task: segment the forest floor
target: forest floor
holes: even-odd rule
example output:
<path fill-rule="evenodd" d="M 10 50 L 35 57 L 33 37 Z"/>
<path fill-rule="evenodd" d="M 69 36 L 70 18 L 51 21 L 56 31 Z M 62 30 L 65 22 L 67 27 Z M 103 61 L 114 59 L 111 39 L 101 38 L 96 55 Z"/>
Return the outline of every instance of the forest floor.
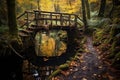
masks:
<path fill-rule="evenodd" d="M 97 48 L 93 46 L 92 37 L 86 36 L 87 40 L 84 46 L 85 48 L 85 52 L 81 53 L 79 53 L 77 60 L 75 60 L 71 61 L 71 64 L 68 70 L 64 70 L 60 72 L 62 73 L 58 75 L 51 80 L 120 80 L 120 71 L 116 70 L 115 69 L 111 67 L 110 63 L 105 60 L 103 61 L 102 57 L 103 58 L 102 56 L 101 58 L 102 55 Z"/>
<path fill-rule="evenodd" d="M 120 71 L 115 69 L 115 68 L 112 67 L 110 61 L 109 61 L 104 57 L 107 57 L 103 55 L 107 53 L 103 53 L 95 46 L 93 46 L 93 41 L 92 37 L 88 36 L 86 36 L 86 41 L 84 45 L 83 44 L 84 48 L 84 51 L 82 52 L 77 53 L 77 58 L 70 61 L 70 65 L 68 69 L 62 70 L 61 69 L 60 73 L 53 77 L 52 78 L 51 80 L 120 80 Z M 33 75 L 26 75 L 25 77 L 24 75 L 24 80 L 33 80 L 35 79 L 31 76 Z M 47 80 L 46 78 L 45 80 Z"/>

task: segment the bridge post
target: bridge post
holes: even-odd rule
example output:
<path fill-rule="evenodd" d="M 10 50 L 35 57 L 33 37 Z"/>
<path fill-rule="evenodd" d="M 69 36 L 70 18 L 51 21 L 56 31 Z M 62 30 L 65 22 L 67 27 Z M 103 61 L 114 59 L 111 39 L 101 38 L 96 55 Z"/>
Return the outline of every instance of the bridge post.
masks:
<path fill-rule="evenodd" d="M 48 24 L 47 20 L 48 22 L 47 18 L 45 21 L 46 26 Z M 46 18 L 48 17 L 46 15 L 46 17 L 44 16 Z"/>
<path fill-rule="evenodd" d="M 50 13 L 50 14 L 51 26 L 52 24 L 52 13 Z"/>
<path fill-rule="evenodd" d="M 60 24 L 62 27 L 63 24 L 63 20 L 61 12 L 60 14 Z"/>
<path fill-rule="evenodd" d="M 78 16 L 74 15 L 75 17 L 75 21 L 74 19 L 75 25 L 76 28 L 77 26 L 77 17 Z"/>
<path fill-rule="evenodd" d="M 69 26 L 70 24 L 71 15 L 69 14 L 68 20 L 69 22 Z"/>
<path fill-rule="evenodd" d="M 27 16 L 27 22 L 26 20 L 27 24 L 27 29 L 29 26 L 29 15 L 27 11 L 25 12 Z"/>
<path fill-rule="evenodd" d="M 35 16 L 36 26 L 38 26 L 38 17 L 39 11 L 33 11 L 35 12 Z"/>

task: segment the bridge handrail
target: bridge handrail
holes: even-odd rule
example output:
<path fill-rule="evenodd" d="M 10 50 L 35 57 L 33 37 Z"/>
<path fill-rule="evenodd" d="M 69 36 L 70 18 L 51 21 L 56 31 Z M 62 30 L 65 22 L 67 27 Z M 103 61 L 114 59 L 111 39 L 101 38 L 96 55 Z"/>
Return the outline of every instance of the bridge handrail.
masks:
<path fill-rule="evenodd" d="M 55 12 L 43 11 L 34 10 L 34 12 L 48 13 L 59 14 L 70 15 L 75 15 L 75 14 L 63 13 L 59 12 Z"/>
<path fill-rule="evenodd" d="M 34 13 L 31 11 L 24 11 L 23 13 L 19 15 L 16 19 L 19 19 L 27 13 Z"/>
<path fill-rule="evenodd" d="M 27 25 L 28 28 L 30 26 L 28 25 L 34 21 L 34 19 L 31 20 L 28 18 L 29 16 L 29 14 L 34 14 L 34 12 L 30 11 L 24 11 L 24 13 L 23 13 L 16 18 L 18 20 L 26 15 L 27 16 L 27 18 L 23 20 L 26 20 L 23 25 L 20 26 L 20 28 L 21 28 L 26 25 Z"/>
<path fill-rule="evenodd" d="M 82 25 L 77 21 L 79 20 L 83 22 L 83 20 L 78 17 L 78 16 L 74 14 L 64 13 L 55 12 L 41 11 L 35 10 L 33 11 L 26 11 L 17 17 L 17 21 L 18 20 L 22 17 L 25 16 L 27 18 L 25 23 L 21 26 L 19 27 L 22 27 L 26 25 L 27 25 L 28 28 L 31 22 L 32 23 L 34 21 L 36 21 L 36 25 L 37 25 L 37 21 L 40 20 L 44 20 L 46 23 L 49 19 L 51 22 L 54 21 L 56 21 L 56 24 L 58 20 L 60 23 L 60 25 L 63 25 L 64 21 L 67 21 L 69 26 L 71 25 L 71 21 L 73 23 L 74 21 L 74 26 L 78 27 L 77 26 L 79 25 L 80 26 Z M 29 14 L 33 14 L 34 16 L 35 17 L 31 20 L 30 21 Z M 44 16 L 42 17 L 37 17 L 39 16 Z M 52 25 L 52 23 L 50 24 Z"/>
<path fill-rule="evenodd" d="M 77 22 L 76 23 L 81 26 L 84 26 L 77 21 L 80 20 L 83 24 L 83 20 L 77 15 L 76 14 Z"/>
<path fill-rule="evenodd" d="M 26 25 L 28 28 L 28 24 L 32 23 L 34 20 L 29 21 L 28 23 L 26 22 L 22 25 L 19 27 L 21 28 Z"/>

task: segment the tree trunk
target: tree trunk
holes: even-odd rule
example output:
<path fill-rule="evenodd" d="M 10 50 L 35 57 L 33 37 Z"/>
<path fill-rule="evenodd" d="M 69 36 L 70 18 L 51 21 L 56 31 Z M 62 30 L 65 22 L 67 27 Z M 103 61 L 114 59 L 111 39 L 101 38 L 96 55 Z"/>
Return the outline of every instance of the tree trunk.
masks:
<path fill-rule="evenodd" d="M 73 5 L 70 3 L 72 3 L 71 0 L 67 0 L 67 4 L 71 6 Z"/>
<path fill-rule="evenodd" d="M 82 12 L 84 25 L 85 26 L 84 29 L 87 29 L 88 26 L 86 16 L 85 4 L 85 0 L 81 0 L 82 2 Z"/>
<path fill-rule="evenodd" d="M 15 4 L 15 0 L 7 0 L 7 4 L 8 12 L 8 19 L 9 33 L 12 35 L 17 35 L 18 32 L 16 18 L 16 13 Z"/>
<path fill-rule="evenodd" d="M 40 10 L 40 2 L 39 4 L 40 0 L 37 0 L 38 10 Z"/>
<path fill-rule="evenodd" d="M 86 9 L 87 13 L 87 18 L 90 19 L 90 6 L 88 0 L 85 0 Z"/>
<path fill-rule="evenodd" d="M 106 4 L 106 0 L 101 0 L 101 3 L 99 12 L 98 16 L 100 17 L 104 17 L 105 8 Z"/>
<path fill-rule="evenodd" d="M 59 1 L 57 0 L 55 0 L 54 6 L 55 12 L 60 12 L 60 10 Z"/>

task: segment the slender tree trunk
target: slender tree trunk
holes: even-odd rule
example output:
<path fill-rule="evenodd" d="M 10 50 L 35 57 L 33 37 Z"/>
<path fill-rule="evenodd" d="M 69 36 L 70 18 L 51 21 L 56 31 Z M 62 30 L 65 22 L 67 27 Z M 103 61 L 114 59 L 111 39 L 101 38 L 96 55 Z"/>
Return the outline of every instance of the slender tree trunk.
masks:
<path fill-rule="evenodd" d="M 8 23 L 9 29 L 9 33 L 13 35 L 17 35 L 18 31 L 17 27 L 16 14 L 15 1 L 17 0 L 7 0 L 7 4 L 8 12 Z"/>
<path fill-rule="evenodd" d="M 31 2 L 31 6 L 30 4 L 31 8 L 32 11 L 33 7 L 32 3 Z"/>
<path fill-rule="evenodd" d="M 85 0 L 86 9 L 87 13 L 87 18 L 90 19 L 90 8 L 89 1 L 87 0 Z"/>
<path fill-rule="evenodd" d="M 38 10 L 40 10 L 40 0 L 37 0 Z"/>
<path fill-rule="evenodd" d="M 60 10 L 59 1 L 57 0 L 55 0 L 54 6 L 55 12 L 60 12 Z"/>
<path fill-rule="evenodd" d="M 71 2 L 72 4 L 71 0 L 67 0 L 68 5 L 72 6 L 72 5 Z"/>
<path fill-rule="evenodd" d="M 87 29 L 88 26 L 86 16 L 85 4 L 85 0 L 81 0 L 82 2 L 82 12 L 84 25 L 85 27 L 83 28 Z"/>
<path fill-rule="evenodd" d="M 104 17 L 105 8 L 106 4 L 106 0 L 101 0 L 101 3 L 99 12 L 98 16 L 100 17 Z"/>
<path fill-rule="evenodd" d="M 112 14 L 115 8 L 115 1 L 117 0 L 112 0 L 112 8 L 109 14 L 109 17 L 112 18 Z"/>

